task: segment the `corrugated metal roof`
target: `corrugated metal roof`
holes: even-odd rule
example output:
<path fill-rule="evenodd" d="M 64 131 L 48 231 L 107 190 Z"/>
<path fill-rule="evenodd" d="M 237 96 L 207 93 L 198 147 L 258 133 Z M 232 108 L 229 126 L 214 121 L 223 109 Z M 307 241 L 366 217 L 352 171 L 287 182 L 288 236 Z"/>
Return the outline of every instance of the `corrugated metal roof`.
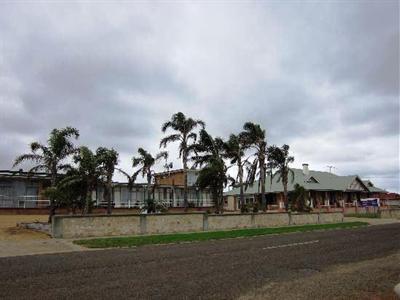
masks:
<path fill-rule="evenodd" d="M 367 187 L 370 192 L 383 193 L 387 193 L 387 191 L 385 190 L 374 186 L 372 182 L 369 180 L 363 180 L 363 182 Z"/>
<path fill-rule="evenodd" d="M 343 176 L 336 175 L 332 173 L 310 170 L 308 175 L 303 174 L 303 169 L 293 169 L 293 178 L 291 173 L 289 173 L 288 187 L 288 191 L 292 191 L 296 183 L 308 190 L 333 191 L 370 190 L 367 186 L 357 175 Z M 283 192 L 283 186 L 281 180 L 279 180 L 279 176 L 274 176 L 271 184 L 271 177 L 267 176 L 265 187 L 266 193 L 274 193 Z M 258 186 L 259 186 L 258 181 L 255 182 L 245 190 L 245 194 L 255 194 L 260 193 Z M 235 188 L 223 194 L 225 195 L 239 195 L 239 188 Z M 362 189 L 355 188 L 350 186 L 356 181 L 361 188 Z M 382 191 L 384 190 L 378 189 Z"/>

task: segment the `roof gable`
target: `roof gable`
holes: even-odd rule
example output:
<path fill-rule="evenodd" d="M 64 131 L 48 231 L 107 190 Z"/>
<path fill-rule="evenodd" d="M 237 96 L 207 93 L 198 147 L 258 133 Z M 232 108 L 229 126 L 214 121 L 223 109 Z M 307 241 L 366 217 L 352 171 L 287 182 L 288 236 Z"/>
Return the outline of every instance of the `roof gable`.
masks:
<path fill-rule="evenodd" d="M 356 191 L 364 191 L 368 192 L 369 191 L 367 187 L 364 183 L 358 176 L 354 176 L 354 177 L 351 181 L 347 188 L 347 190 Z"/>
<path fill-rule="evenodd" d="M 311 176 L 305 181 L 308 183 L 318 183 L 318 181 L 312 176 Z"/>

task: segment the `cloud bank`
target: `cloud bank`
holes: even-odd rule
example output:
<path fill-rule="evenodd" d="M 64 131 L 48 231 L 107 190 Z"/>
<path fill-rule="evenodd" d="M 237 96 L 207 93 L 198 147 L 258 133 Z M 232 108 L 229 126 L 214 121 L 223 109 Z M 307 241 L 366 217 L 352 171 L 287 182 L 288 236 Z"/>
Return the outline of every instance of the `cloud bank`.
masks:
<path fill-rule="evenodd" d="M 240 130 L 244 122 L 249 120 L 260 123 L 266 128 L 270 145 L 288 143 L 296 160 L 294 167 L 308 161 L 311 169 L 326 170 L 326 165 L 334 165 L 338 174 L 358 174 L 389 190 L 400 191 L 399 164 L 400 107 L 399 100 L 399 1 L 339 2 L 333 1 L 280 3 L 268 2 L 226 3 L 122 3 L 90 5 L 77 2 L 70 4 L 18 4 L 2 2 L 0 12 L 0 168 L 9 169 L 15 156 L 28 150 L 28 143 L 34 140 L 44 141 L 53 127 L 76 126 L 81 132 L 80 144 L 85 144 L 94 149 L 101 145 L 114 148 L 120 152 L 120 166 L 130 171 L 130 160 L 140 146 L 156 153 L 161 136 L 160 124 L 178 111 L 206 121 L 208 130 L 215 135 L 225 137 Z M 169 148 L 175 167 L 180 167 L 175 146 Z"/>

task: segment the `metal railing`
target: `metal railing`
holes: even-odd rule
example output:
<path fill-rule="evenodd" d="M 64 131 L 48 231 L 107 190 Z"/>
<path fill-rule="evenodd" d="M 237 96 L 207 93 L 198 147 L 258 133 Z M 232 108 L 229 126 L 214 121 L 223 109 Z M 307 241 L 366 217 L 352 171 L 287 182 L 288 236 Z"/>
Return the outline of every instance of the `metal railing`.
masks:
<path fill-rule="evenodd" d="M 146 201 L 142 200 L 127 200 L 129 201 L 125 201 L 114 203 L 114 207 L 119 208 L 141 208 L 145 206 L 146 206 Z M 167 200 L 154 200 L 156 203 L 161 205 L 165 207 L 184 207 L 184 200 L 182 199 L 171 199 Z M 214 206 L 214 202 L 211 200 L 188 199 L 189 206 L 192 207 L 210 207 Z M 105 204 L 102 201 L 101 204 Z"/>
<path fill-rule="evenodd" d="M 14 196 L 16 197 L 2 196 L 0 194 L 0 208 L 45 208 L 49 206 L 50 204 L 50 200 L 40 199 L 39 201 L 38 196 Z"/>

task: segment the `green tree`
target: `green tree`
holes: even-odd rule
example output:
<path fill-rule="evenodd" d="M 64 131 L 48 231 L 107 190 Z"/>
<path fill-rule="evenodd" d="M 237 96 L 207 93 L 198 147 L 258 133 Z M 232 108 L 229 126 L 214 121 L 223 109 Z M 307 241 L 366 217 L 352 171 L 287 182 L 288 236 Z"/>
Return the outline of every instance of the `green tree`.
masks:
<path fill-rule="evenodd" d="M 56 187 L 51 187 L 46 189 L 45 194 L 49 199 L 52 198 L 57 199 L 57 207 L 64 207 L 72 211 L 73 214 L 75 214 L 77 209 L 83 210 L 85 204 L 86 190 L 86 186 L 85 182 L 79 181 L 74 181 L 67 185 L 63 183 L 71 177 L 71 176 L 76 175 L 76 169 L 71 167 L 66 173 L 64 177 L 59 181 L 57 183 Z"/>
<path fill-rule="evenodd" d="M 146 185 L 147 199 L 144 200 L 149 204 L 153 200 L 150 196 L 150 189 L 154 173 L 153 168 L 156 163 L 161 159 L 166 159 L 168 156 L 168 152 L 164 151 L 160 152 L 154 157 L 148 152 L 142 148 L 139 148 L 138 151 L 139 156 L 132 158 L 132 165 L 134 168 L 139 167 L 134 173 L 131 178 L 132 182 L 134 182 L 140 173 L 142 177 L 147 178 L 147 187 Z M 154 197 L 154 192 L 153 195 Z"/>
<path fill-rule="evenodd" d="M 195 146 L 196 154 L 192 159 L 195 163 L 194 166 L 202 167 L 197 178 L 197 184 L 201 189 L 210 188 L 213 200 L 215 204 L 216 212 L 221 214 L 223 211 L 223 190 L 230 179 L 227 175 L 227 168 L 223 159 L 224 141 L 219 138 L 214 138 L 206 132 L 203 128 L 200 132 L 200 138 L 198 142 Z"/>
<path fill-rule="evenodd" d="M 266 172 L 267 168 L 266 164 L 268 152 L 267 147 L 266 134 L 264 129 L 262 129 L 260 125 L 249 122 L 246 122 L 243 128 L 244 130 L 242 134 L 245 142 L 249 148 L 253 149 L 254 153 L 254 159 L 251 165 L 248 170 L 248 175 L 246 181 L 246 185 L 253 184 L 255 180 L 257 175 L 257 171 L 259 171 L 259 190 L 261 187 L 261 202 L 262 210 L 265 211 L 267 206 L 266 205 L 265 183 L 266 179 Z"/>
<path fill-rule="evenodd" d="M 107 203 L 107 214 L 111 214 L 112 206 L 111 208 L 112 192 L 112 178 L 114 174 L 115 167 L 118 163 L 118 152 L 113 149 L 108 149 L 104 147 L 99 147 L 96 151 L 96 156 L 99 162 L 102 173 L 105 180 L 105 190 L 104 197 Z"/>
<path fill-rule="evenodd" d="M 31 161 L 36 164 L 28 171 L 31 172 L 43 171 L 50 174 L 51 180 L 51 188 L 56 188 L 57 179 L 59 172 L 64 170 L 69 166 L 63 163 L 68 157 L 76 152 L 76 149 L 71 139 L 77 139 L 79 136 L 79 132 L 77 129 L 70 127 L 59 129 L 53 129 L 51 132 L 46 145 L 36 142 L 32 142 L 30 145 L 31 153 L 21 155 L 16 158 L 14 162 L 13 167 L 18 165 L 25 161 Z M 55 213 L 56 205 L 54 197 L 50 197 L 50 203 L 49 222 L 51 222 L 52 217 Z"/>
<path fill-rule="evenodd" d="M 244 204 L 244 184 L 243 180 L 244 174 L 244 167 L 248 161 L 244 159 L 245 151 L 248 147 L 242 134 L 237 135 L 231 134 L 228 140 L 224 143 L 223 147 L 224 152 L 223 157 L 230 160 L 230 165 L 235 165 L 238 169 L 237 178 L 236 176 L 235 184 L 238 184 L 240 191 L 240 208 L 243 209 Z"/>
<path fill-rule="evenodd" d="M 92 195 L 93 191 L 95 191 L 97 186 L 102 183 L 101 180 L 101 176 L 103 175 L 103 171 L 101 167 L 101 163 L 96 154 L 91 150 L 87 147 L 83 146 L 79 148 L 79 152 L 74 156 L 74 161 L 77 165 L 75 173 L 66 179 L 66 180 L 70 186 L 78 182 L 83 182 L 85 186 L 85 205 L 83 211 L 84 215 L 85 214 L 91 213 L 92 207 L 93 206 Z"/>
<path fill-rule="evenodd" d="M 284 202 L 286 210 L 288 209 L 288 182 L 289 172 L 292 176 L 292 182 L 294 179 L 294 173 L 292 169 L 290 169 L 289 164 L 294 162 L 294 157 L 289 156 L 289 146 L 285 144 L 280 148 L 276 146 L 272 146 L 268 148 L 268 161 L 271 168 L 277 170 L 275 174 L 271 174 L 271 181 L 274 176 L 278 176 L 277 182 L 282 181 L 283 188 L 284 192 Z"/>
<path fill-rule="evenodd" d="M 311 210 L 307 203 L 309 199 L 308 192 L 304 187 L 296 183 L 294 186 L 294 191 L 289 194 L 290 196 L 290 203 L 294 210 L 301 212 L 308 212 Z"/>
<path fill-rule="evenodd" d="M 172 116 L 170 120 L 164 123 L 161 129 L 164 134 L 170 128 L 176 132 L 163 138 L 160 143 L 160 147 L 166 147 L 168 143 L 175 142 L 179 142 L 179 156 L 182 160 L 184 172 L 184 203 L 185 211 L 188 207 L 188 198 L 187 194 L 188 178 L 187 174 L 188 166 L 188 159 L 194 149 L 194 144 L 197 138 L 197 134 L 193 131 L 199 126 L 204 129 L 205 125 L 203 121 L 199 120 L 195 120 L 191 118 L 186 117 L 182 112 L 178 112 Z"/>

